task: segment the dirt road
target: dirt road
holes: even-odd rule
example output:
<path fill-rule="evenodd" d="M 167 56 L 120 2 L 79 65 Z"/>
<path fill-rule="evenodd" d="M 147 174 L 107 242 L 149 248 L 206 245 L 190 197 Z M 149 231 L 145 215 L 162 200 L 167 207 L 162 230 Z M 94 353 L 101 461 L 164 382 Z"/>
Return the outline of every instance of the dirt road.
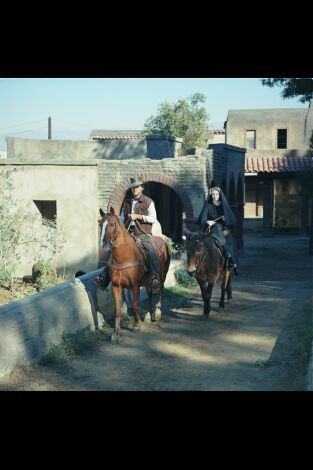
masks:
<path fill-rule="evenodd" d="M 211 315 L 207 321 L 202 318 L 202 302 L 198 288 L 192 290 L 187 298 L 167 296 L 163 303 L 163 319 L 157 324 L 143 324 L 140 335 L 123 328 L 121 344 L 102 343 L 97 350 L 89 354 L 80 355 L 73 359 L 65 366 L 34 366 L 17 370 L 8 376 L 0 378 L 0 390 L 231 390 L 235 391 L 306 390 L 312 315 L 310 303 L 312 296 L 312 257 L 307 256 L 309 238 L 298 236 L 277 236 L 273 238 L 263 238 L 258 234 L 245 235 L 245 250 L 240 259 L 240 276 L 234 277 L 233 288 L 233 298 L 230 305 L 226 304 L 224 313 L 218 313 L 219 284 L 214 290 Z"/>

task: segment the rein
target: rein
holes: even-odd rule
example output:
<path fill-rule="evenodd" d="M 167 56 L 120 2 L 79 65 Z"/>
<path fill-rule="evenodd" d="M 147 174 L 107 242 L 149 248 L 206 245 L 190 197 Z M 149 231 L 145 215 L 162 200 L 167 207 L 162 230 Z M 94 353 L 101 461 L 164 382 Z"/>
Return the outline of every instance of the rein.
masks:
<path fill-rule="evenodd" d="M 196 274 L 198 274 L 200 267 L 204 261 L 207 256 L 207 253 L 204 253 L 204 255 L 201 261 L 199 260 L 201 259 L 199 256 L 199 259 L 196 265 Z M 204 249 L 205 251 L 205 247 L 204 245 Z"/>

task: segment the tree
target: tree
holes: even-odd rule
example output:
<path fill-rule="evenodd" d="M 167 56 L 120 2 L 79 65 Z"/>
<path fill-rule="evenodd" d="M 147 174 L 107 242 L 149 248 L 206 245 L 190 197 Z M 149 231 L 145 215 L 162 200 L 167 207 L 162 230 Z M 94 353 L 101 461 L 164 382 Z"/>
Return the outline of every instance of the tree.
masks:
<path fill-rule="evenodd" d="M 156 115 L 148 118 L 144 125 L 144 134 L 158 134 L 175 136 L 183 139 L 182 148 L 199 147 L 207 147 L 207 142 L 209 129 L 208 125 L 209 115 L 206 110 L 201 104 L 205 102 L 207 98 L 202 94 L 196 93 L 187 98 L 179 100 L 175 103 L 164 102 L 159 105 Z"/>
<path fill-rule="evenodd" d="M 15 275 L 16 269 L 22 257 L 27 259 L 34 263 L 40 260 L 50 261 L 55 253 L 60 251 L 65 241 L 64 236 L 60 227 L 56 225 L 56 221 L 46 220 L 28 204 L 24 202 L 23 198 L 18 193 L 14 186 L 14 174 L 18 171 L 24 171 L 7 165 L 0 170 L 0 185 L 1 189 L 0 194 L 0 280 L 10 281 L 12 285 Z"/>
<path fill-rule="evenodd" d="M 278 86 L 282 86 L 283 88 L 281 95 L 284 99 L 299 97 L 299 101 L 303 103 L 310 102 L 313 98 L 313 78 L 268 78 L 261 80 L 263 85 L 271 87 Z M 303 197 L 311 204 L 310 219 L 310 226 L 309 230 L 310 234 L 309 250 L 309 254 L 313 255 L 313 172 L 309 172 L 301 175 L 300 180 L 301 180 L 302 192 Z M 313 131 L 312 129 L 309 145 L 311 155 L 313 156 Z"/>
<path fill-rule="evenodd" d="M 272 87 L 277 86 L 284 87 L 280 95 L 285 99 L 299 97 L 299 101 L 303 103 L 310 102 L 313 98 L 313 78 L 268 78 L 266 79 L 262 79 L 261 81 L 264 86 Z"/>

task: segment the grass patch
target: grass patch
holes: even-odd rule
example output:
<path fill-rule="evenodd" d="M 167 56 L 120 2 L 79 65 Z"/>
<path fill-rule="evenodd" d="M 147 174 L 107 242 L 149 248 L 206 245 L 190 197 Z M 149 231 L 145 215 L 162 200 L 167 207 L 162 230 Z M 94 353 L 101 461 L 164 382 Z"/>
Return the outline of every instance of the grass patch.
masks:
<path fill-rule="evenodd" d="M 58 364 L 66 363 L 67 362 L 76 355 L 95 350 L 100 343 L 109 339 L 112 335 L 113 329 L 105 322 L 99 330 L 91 331 L 88 327 L 78 331 L 75 334 L 63 335 L 62 342 L 61 344 L 51 346 L 48 352 L 42 359 L 40 363 L 44 365 L 53 363 Z"/>
<path fill-rule="evenodd" d="M 178 285 L 173 286 L 168 288 L 165 288 L 164 291 L 165 296 L 173 296 L 171 297 L 182 296 L 189 297 L 190 295 L 190 290 L 185 287 Z"/>
<path fill-rule="evenodd" d="M 265 368 L 270 367 L 278 366 L 282 364 L 278 361 L 269 359 L 262 358 L 255 361 L 255 367 Z"/>

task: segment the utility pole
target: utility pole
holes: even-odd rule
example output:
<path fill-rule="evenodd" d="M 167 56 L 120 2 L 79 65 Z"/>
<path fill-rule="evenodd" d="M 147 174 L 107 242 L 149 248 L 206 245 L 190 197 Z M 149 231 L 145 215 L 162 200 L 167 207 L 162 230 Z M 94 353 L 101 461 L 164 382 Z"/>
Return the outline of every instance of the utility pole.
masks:
<path fill-rule="evenodd" d="M 51 117 L 49 117 L 48 120 L 48 139 L 52 140 L 51 139 Z"/>

